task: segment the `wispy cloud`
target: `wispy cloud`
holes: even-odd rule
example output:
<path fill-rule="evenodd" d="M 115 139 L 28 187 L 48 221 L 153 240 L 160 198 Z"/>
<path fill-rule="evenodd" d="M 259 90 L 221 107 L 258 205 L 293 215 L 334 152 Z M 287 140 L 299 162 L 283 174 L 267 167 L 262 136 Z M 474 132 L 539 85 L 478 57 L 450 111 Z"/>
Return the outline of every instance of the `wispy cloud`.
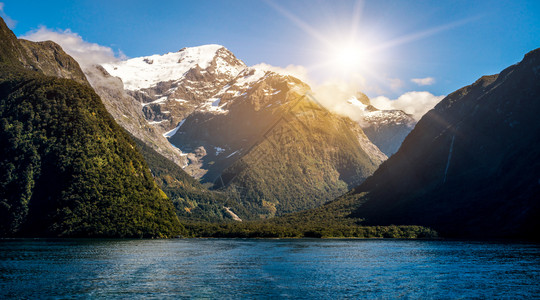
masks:
<path fill-rule="evenodd" d="M 404 86 L 404 84 L 402 80 L 398 78 L 388 78 L 389 85 L 391 89 L 391 90 L 396 91 L 394 90 L 399 90 L 400 88 Z"/>
<path fill-rule="evenodd" d="M 0 18 L 1 16 L 4 20 L 6 24 L 10 29 L 14 29 L 17 23 L 17 21 L 16 21 L 11 18 L 5 13 L 4 8 L 5 4 L 2 2 L 0 2 Z"/>
<path fill-rule="evenodd" d="M 366 91 L 364 84 L 360 78 L 359 79 L 351 82 L 339 81 L 328 81 L 319 85 L 312 86 L 314 97 L 317 102 L 331 111 L 340 115 L 348 117 L 357 122 L 363 123 L 364 110 L 363 110 L 353 106 L 348 100 L 356 96 L 359 91 Z"/>
<path fill-rule="evenodd" d="M 50 40 L 59 44 L 67 54 L 71 55 L 83 67 L 98 64 L 113 62 L 126 57 L 120 50 L 116 56 L 115 53 L 111 48 L 94 43 L 87 42 L 78 34 L 73 32 L 69 29 L 63 30 L 52 30 L 45 27 L 40 27 L 39 29 L 25 34 L 21 38 L 33 41 L 45 41 Z"/>
<path fill-rule="evenodd" d="M 425 86 L 434 84 L 435 83 L 435 79 L 432 77 L 427 77 L 425 78 L 415 78 L 411 79 L 411 82 L 415 83 L 421 86 Z"/>
<path fill-rule="evenodd" d="M 412 91 L 404 94 L 393 100 L 383 96 L 376 97 L 371 100 L 372 105 L 380 109 L 388 110 L 393 109 L 402 110 L 407 113 L 412 115 L 418 121 L 425 113 L 431 109 L 445 97 L 445 95 L 437 96 L 425 91 Z"/>

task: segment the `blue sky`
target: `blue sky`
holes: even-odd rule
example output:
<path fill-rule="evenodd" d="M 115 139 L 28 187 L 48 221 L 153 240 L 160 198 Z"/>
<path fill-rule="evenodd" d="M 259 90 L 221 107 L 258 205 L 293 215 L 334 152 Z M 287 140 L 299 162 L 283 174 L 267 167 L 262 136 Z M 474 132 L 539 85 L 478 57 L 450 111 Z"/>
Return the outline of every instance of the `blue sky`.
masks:
<path fill-rule="evenodd" d="M 473 82 L 482 75 L 497 73 L 504 68 L 521 60 L 524 54 L 540 46 L 540 1 L 358 1 L 354 0 L 328 1 L 305 0 L 273 1 L 240 0 L 218 1 L 203 0 L 197 1 L 82 1 L 37 1 L 3 0 L 3 17 L 7 16 L 14 21 L 12 28 L 18 37 L 44 26 L 52 30 L 69 30 L 78 34 L 86 41 L 109 47 L 130 57 L 134 57 L 176 51 L 184 47 L 213 43 L 222 44 L 249 65 L 265 63 L 280 67 L 299 65 L 307 68 L 311 79 L 319 83 L 339 77 L 345 72 L 358 73 L 369 97 L 382 96 L 394 98 L 409 91 L 427 91 L 435 95 L 444 95 Z M 337 70 L 331 63 L 334 55 L 327 45 L 340 48 L 344 36 L 359 40 L 360 47 L 370 50 L 362 55 L 360 70 Z M 413 78 L 425 80 L 423 85 L 413 82 Z M 347 77 L 347 80 L 361 80 L 356 77 Z"/>

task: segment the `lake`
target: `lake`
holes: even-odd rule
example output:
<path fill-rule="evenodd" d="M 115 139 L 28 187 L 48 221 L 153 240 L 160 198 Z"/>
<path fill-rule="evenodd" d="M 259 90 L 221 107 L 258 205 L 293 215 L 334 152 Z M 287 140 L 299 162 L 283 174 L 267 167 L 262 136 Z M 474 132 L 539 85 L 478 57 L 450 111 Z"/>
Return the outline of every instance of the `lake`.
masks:
<path fill-rule="evenodd" d="M 396 298 L 540 298 L 540 244 L 457 241 L 401 240 L 336 240 L 302 239 L 269 240 L 227 239 L 125 240 L 59 239 L 0 239 L 0 298 L 179 298 L 183 297 L 204 298 Z"/>

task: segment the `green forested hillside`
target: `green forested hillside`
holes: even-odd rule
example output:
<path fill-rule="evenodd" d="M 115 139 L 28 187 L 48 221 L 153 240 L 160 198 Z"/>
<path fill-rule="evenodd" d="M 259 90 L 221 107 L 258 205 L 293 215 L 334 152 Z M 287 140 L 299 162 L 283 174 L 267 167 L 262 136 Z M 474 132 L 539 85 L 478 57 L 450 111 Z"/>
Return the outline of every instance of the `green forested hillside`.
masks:
<path fill-rule="evenodd" d="M 236 162 L 223 173 L 224 178 L 232 177 L 228 192 L 234 196 L 257 217 L 270 217 L 303 210 L 316 207 L 347 192 L 349 183 L 345 179 L 356 179 L 355 185 L 365 179 L 362 174 L 371 174 L 377 166 L 359 145 L 357 135 L 351 128 L 347 120 L 326 115 L 322 112 L 313 111 L 313 117 L 300 120 L 296 118 L 289 121 L 281 121 L 271 134 L 241 160 Z"/>
<path fill-rule="evenodd" d="M 420 226 L 398 226 L 394 225 L 386 226 L 362 226 L 363 219 L 350 217 L 356 208 L 363 195 L 347 194 L 337 200 L 320 207 L 313 209 L 264 220 L 245 222 L 212 223 L 192 222 L 185 223 L 187 234 L 197 237 L 230 237 L 253 238 L 301 238 L 306 237 L 317 238 L 435 238 L 439 235 L 432 229 Z"/>
<path fill-rule="evenodd" d="M 35 43 L 18 40 L 0 17 L 0 236 L 125 237 L 164 237 L 178 235 L 182 229 L 171 202 L 155 183 L 146 163 L 127 133 L 115 123 L 96 94 L 89 86 L 77 63 L 53 42 Z M 45 75 L 71 78 L 62 79 Z"/>
<path fill-rule="evenodd" d="M 173 236 L 179 233 L 180 225 L 169 200 L 154 182 L 146 164 L 128 135 L 116 124 L 92 89 L 71 80 L 48 77 L 35 72 L 27 71 L 13 64 L 2 64 L 0 68 L 0 234 L 4 236 L 17 235 L 40 236 L 93 236 L 146 237 Z"/>

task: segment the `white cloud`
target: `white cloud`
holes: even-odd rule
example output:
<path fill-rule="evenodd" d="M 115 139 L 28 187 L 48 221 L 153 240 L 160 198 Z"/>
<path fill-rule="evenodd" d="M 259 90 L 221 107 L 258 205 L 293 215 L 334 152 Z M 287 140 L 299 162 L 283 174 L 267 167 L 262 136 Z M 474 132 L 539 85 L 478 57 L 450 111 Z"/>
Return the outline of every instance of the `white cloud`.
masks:
<path fill-rule="evenodd" d="M 0 18 L 1 16 L 4 20 L 7 26 L 11 29 L 15 28 L 17 21 L 16 21 L 11 18 L 5 13 L 4 8 L 5 4 L 2 2 L 0 2 Z"/>
<path fill-rule="evenodd" d="M 280 74 L 293 76 L 307 83 L 311 82 L 310 81 L 308 76 L 308 72 L 306 68 L 302 66 L 298 65 L 289 65 L 284 68 L 280 67 L 273 66 L 265 63 L 262 63 L 255 65 L 252 67 L 268 71 L 272 71 Z"/>
<path fill-rule="evenodd" d="M 322 105 L 333 112 L 346 116 L 357 122 L 362 122 L 365 113 L 362 108 L 356 107 L 348 102 L 351 98 L 356 96 L 358 92 L 363 92 L 362 86 L 343 82 L 327 82 L 327 83 L 313 87 L 314 98 Z M 384 96 L 379 96 L 369 100 L 374 107 L 383 110 L 401 110 L 412 115 L 415 120 L 419 120 L 424 114 L 432 108 L 446 96 L 437 96 L 425 91 L 411 91 L 405 93 L 393 100 Z"/>
<path fill-rule="evenodd" d="M 317 102 L 333 112 L 348 117 L 357 122 L 362 122 L 364 114 L 364 110 L 349 103 L 350 99 L 356 96 L 358 92 L 382 94 L 386 92 L 375 86 L 369 85 L 364 77 L 358 75 L 349 81 L 339 80 L 328 80 L 321 84 L 317 84 L 310 80 L 307 69 L 302 66 L 290 65 L 285 68 L 277 67 L 262 63 L 254 66 L 262 69 L 276 72 L 282 74 L 293 76 L 311 85 L 314 97 Z M 417 121 L 428 111 L 434 107 L 437 103 L 445 97 L 444 95 L 436 96 L 428 92 L 422 91 L 410 91 L 393 100 L 385 96 L 381 96 L 371 99 L 371 104 L 379 109 L 388 110 L 401 110 L 412 115 Z M 398 89 L 404 87 L 404 82 L 397 78 L 393 78 L 385 77 L 385 81 L 392 90 Z"/>
<path fill-rule="evenodd" d="M 367 86 L 365 78 L 359 75 L 354 74 L 349 81 L 341 80 L 328 80 L 321 84 L 313 81 L 309 76 L 308 70 L 304 67 L 299 65 L 290 65 L 284 68 L 274 66 L 264 63 L 253 66 L 253 67 L 275 72 L 280 74 L 293 76 L 303 81 L 311 86 L 312 94 L 317 102 L 331 111 L 338 114 L 349 117 L 353 120 L 360 122 L 362 121 L 363 112 L 356 108 L 351 106 L 347 101 L 356 95 L 358 91 L 373 91 L 374 89 Z M 383 91 L 376 86 L 376 91 Z"/>
<path fill-rule="evenodd" d="M 425 113 L 431 109 L 446 96 L 443 95 L 437 96 L 425 91 L 412 91 L 404 94 L 393 100 L 383 96 L 376 97 L 371 100 L 372 105 L 380 109 L 393 109 L 402 110 L 407 113 L 412 115 L 418 121 Z"/>
<path fill-rule="evenodd" d="M 355 121 L 360 122 L 363 120 L 363 110 L 353 107 L 348 101 L 358 93 L 358 91 L 362 91 L 363 81 L 354 82 L 334 81 L 328 81 L 320 85 L 317 85 L 312 87 L 314 97 L 317 102 L 331 111 L 350 118 Z"/>
<path fill-rule="evenodd" d="M 427 77 L 425 78 L 415 78 L 411 79 L 411 82 L 415 83 L 421 86 L 425 86 L 434 84 L 435 83 L 435 79 L 432 77 Z"/>
<path fill-rule="evenodd" d="M 61 46 L 65 52 L 74 58 L 83 68 L 91 65 L 117 61 L 119 58 L 116 57 L 114 52 L 111 48 L 88 42 L 83 40 L 79 34 L 73 32 L 69 29 L 63 30 L 52 30 L 45 27 L 40 27 L 39 29 L 25 34 L 21 38 L 33 41 L 45 41 L 50 40 L 55 42 Z M 126 58 L 121 51 L 119 53 L 120 58 Z"/>

